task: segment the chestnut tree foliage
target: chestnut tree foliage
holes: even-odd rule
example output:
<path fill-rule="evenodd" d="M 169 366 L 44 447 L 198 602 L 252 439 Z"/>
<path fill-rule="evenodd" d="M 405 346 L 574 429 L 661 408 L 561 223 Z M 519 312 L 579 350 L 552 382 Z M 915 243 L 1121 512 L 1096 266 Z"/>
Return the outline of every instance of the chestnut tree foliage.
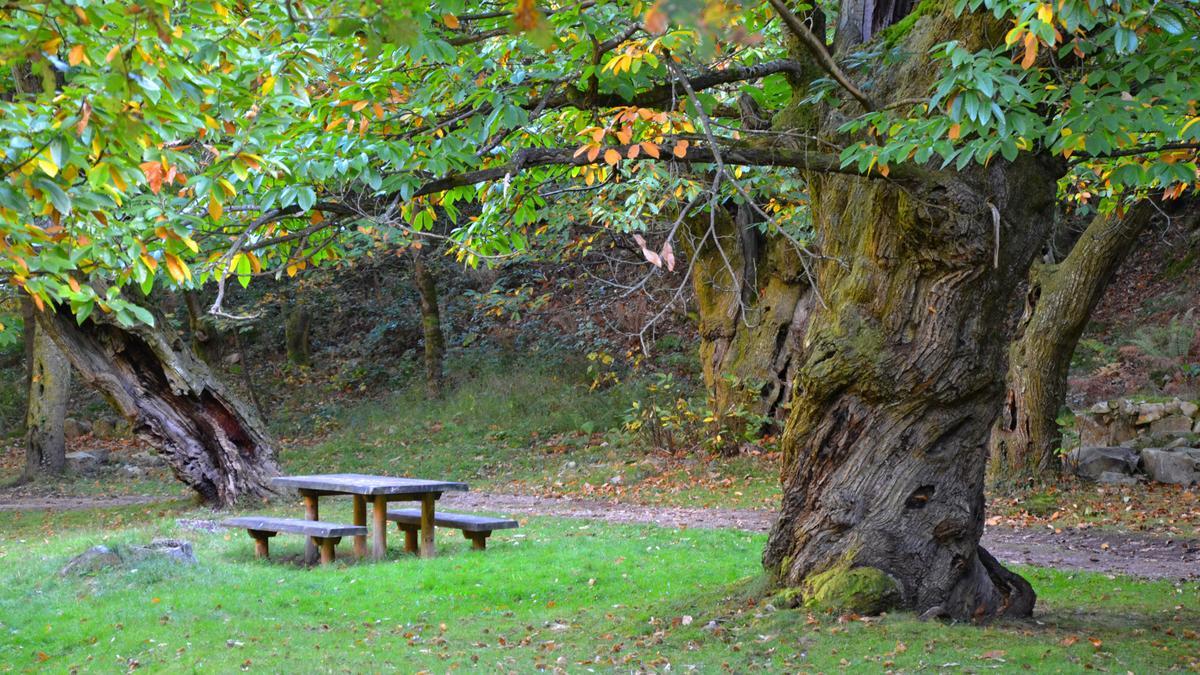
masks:
<path fill-rule="evenodd" d="M 464 2 L 395 0 L 0 0 L 0 167 L 0 259 L 7 293 L 29 295 L 43 312 L 70 313 L 83 326 L 102 318 L 109 328 L 153 323 L 142 295 L 265 274 L 287 275 L 373 247 L 404 247 L 439 221 L 453 223 L 449 250 L 467 265 L 510 254 L 584 224 L 642 233 L 648 263 L 690 273 L 704 259 L 742 281 L 761 273 L 735 269 L 766 250 L 762 269 L 792 288 L 779 336 L 765 336 L 789 352 L 796 379 L 784 437 L 784 506 L 763 560 L 773 577 L 814 597 L 834 596 L 852 570 L 879 591 L 870 609 L 897 606 L 970 619 L 1031 609 L 1029 586 L 977 547 L 982 525 L 983 444 L 998 403 L 1015 293 L 1041 243 L 1056 199 L 1075 208 L 1117 213 L 1149 195 L 1170 200 L 1196 188 L 1200 138 L 1200 17 L 1195 0 L 907 0 L 838 2 L 670 0 Z M 731 255 L 724 221 L 739 211 L 763 243 Z M 752 284 L 728 311 L 749 317 L 774 291 Z M 220 291 L 211 312 L 228 314 Z"/>

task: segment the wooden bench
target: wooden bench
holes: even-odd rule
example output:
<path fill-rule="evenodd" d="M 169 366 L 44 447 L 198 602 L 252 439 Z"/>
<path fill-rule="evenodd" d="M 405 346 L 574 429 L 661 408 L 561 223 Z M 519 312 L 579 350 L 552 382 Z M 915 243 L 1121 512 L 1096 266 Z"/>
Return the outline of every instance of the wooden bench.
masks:
<path fill-rule="evenodd" d="M 434 514 L 434 525 L 462 530 L 465 537 L 472 542 L 472 549 L 483 551 L 486 547 L 486 540 L 494 530 L 518 528 L 518 523 L 514 520 L 469 514 L 443 512 L 439 511 Z M 417 509 L 405 509 L 401 510 L 388 510 L 386 519 L 396 522 L 398 526 L 405 534 L 405 551 L 412 553 L 418 552 L 417 537 L 421 524 L 421 511 Z"/>
<path fill-rule="evenodd" d="M 362 526 L 301 519 L 265 517 L 261 516 L 246 516 L 226 520 L 220 524 L 227 528 L 246 529 L 255 542 L 256 558 L 269 558 L 269 538 L 281 533 L 299 534 L 312 538 L 319 548 L 321 564 L 329 564 L 335 560 L 335 547 L 343 536 L 359 536 L 367 534 L 367 528 Z"/>

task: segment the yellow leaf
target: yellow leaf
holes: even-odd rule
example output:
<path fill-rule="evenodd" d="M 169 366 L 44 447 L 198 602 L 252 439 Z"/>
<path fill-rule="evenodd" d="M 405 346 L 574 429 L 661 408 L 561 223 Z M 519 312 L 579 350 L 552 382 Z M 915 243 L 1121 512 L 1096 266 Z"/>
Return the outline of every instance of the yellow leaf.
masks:
<path fill-rule="evenodd" d="M 38 166 L 44 172 L 51 177 L 57 176 L 59 169 L 58 165 L 54 161 L 52 156 L 49 151 L 45 151 L 38 156 L 36 161 Z"/>
<path fill-rule="evenodd" d="M 152 272 L 156 270 L 158 265 L 156 260 L 148 255 L 144 254 L 140 256 L 140 259 L 147 268 Z"/>
<path fill-rule="evenodd" d="M 1180 131 L 1181 138 L 1188 130 L 1192 126 L 1200 122 L 1200 116 L 1192 118 L 1184 125 Z"/>
<path fill-rule="evenodd" d="M 42 51 L 49 54 L 52 54 L 56 52 L 63 42 L 61 37 L 56 36 L 46 41 L 42 44 Z"/>
<path fill-rule="evenodd" d="M 234 198 L 237 193 L 235 188 L 230 181 L 224 178 L 218 178 L 218 184 L 229 198 Z"/>
<path fill-rule="evenodd" d="M 455 15 L 447 13 L 442 18 L 443 22 L 448 28 L 456 30 L 460 28 L 460 23 L 458 19 Z"/>
<path fill-rule="evenodd" d="M 181 239 L 184 244 L 194 253 L 199 253 L 199 247 L 197 243 L 189 236 L 182 236 Z"/>
<path fill-rule="evenodd" d="M 184 262 L 177 256 L 168 252 L 164 254 L 164 260 L 168 273 L 176 283 L 183 283 L 184 280 L 191 280 L 192 276 L 190 270 Z"/>
<path fill-rule="evenodd" d="M 1038 18 L 1042 21 L 1048 24 L 1053 21 L 1053 8 L 1048 4 L 1040 4 L 1037 11 Z"/>
<path fill-rule="evenodd" d="M 1012 29 L 1006 34 L 1005 39 L 1006 46 L 1011 46 L 1020 41 L 1022 33 L 1025 31 L 1020 25 Z"/>
<path fill-rule="evenodd" d="M 215 221 L 221 219 L 223 212 L 223 207 L 220 201 L 217 199 L 215 194 L 210 194 L 210 197 L 207 209 L 209 216 Z"/>
<path fill-rule="evenodd" d="M 76 45 L 69 50 L 68 59 L 69 66 L 76 66 L 83 62 L 85 58 L 85 51 L 83 45 Z"/>
<path fill-rule="evenodd" d="M 261 92 L 263 95 L 267 95 L 271 93 L 274 89 L 276 81 L 276 77 L 272 75 L 267 77 L 263 82 L 261 88 Z"/>
<path fill-rule="evenodd" d="M 619 153 L 615 149 L 609 148 L 604 152 L 604 161 L 609 165 L 615 165 L 620 161 L 621 157 Z"/>

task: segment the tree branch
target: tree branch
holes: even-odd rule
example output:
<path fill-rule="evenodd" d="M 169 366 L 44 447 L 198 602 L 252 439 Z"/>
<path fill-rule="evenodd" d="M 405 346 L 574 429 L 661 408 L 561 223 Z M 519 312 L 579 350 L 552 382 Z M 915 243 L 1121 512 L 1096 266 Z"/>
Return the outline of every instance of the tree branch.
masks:
<path fill-rule="evenodd" d="M 790 30 L 815 59 L 819 67 L 832 77 L 839 85 L 856 99 L 868 111 L 876 110 L 876 106 L 871 99 L 848 78 L 829 53 L 823 40 L 810 31 L 798 17 L 793 14 L 781 0 L 768 0 Z"/>

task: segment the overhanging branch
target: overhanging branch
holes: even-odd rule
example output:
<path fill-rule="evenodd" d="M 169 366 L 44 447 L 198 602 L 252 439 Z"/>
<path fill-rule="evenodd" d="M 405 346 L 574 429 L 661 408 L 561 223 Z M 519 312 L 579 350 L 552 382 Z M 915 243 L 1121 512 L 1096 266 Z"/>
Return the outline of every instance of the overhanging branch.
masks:
<path fill-rule="evenodd" d="M 840 86 L 854 97 L 868 111 L 873 111 L 876 107 L 870 98 L 850 80 L 834 60 L 826 48 L 824 41 L 807 28 L 801 20 L 789 10 L 782 0 L 768 0 L 772 6 L 783 20 L 788 29 L 796 36 L 817 62 L 818 66 L 833 78 Z"/>

